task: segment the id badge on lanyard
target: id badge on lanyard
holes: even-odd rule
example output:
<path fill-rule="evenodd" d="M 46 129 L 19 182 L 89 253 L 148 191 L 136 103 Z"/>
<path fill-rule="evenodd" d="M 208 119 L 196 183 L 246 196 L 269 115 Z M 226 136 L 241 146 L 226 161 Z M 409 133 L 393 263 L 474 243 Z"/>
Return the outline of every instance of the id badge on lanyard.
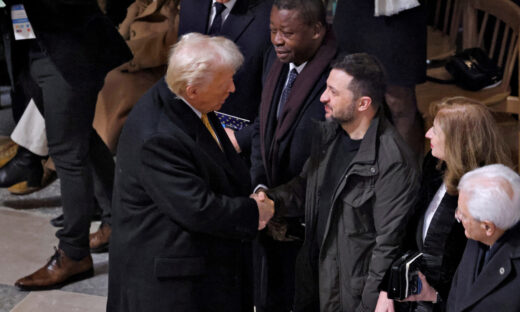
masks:
<path fill-rule="evenodd" d="M 15 39 L 16 40 L 36 39 L 36 37 L 23 5 L 22 4 L 19 4 L 11 6 L 11 17 Z"/>

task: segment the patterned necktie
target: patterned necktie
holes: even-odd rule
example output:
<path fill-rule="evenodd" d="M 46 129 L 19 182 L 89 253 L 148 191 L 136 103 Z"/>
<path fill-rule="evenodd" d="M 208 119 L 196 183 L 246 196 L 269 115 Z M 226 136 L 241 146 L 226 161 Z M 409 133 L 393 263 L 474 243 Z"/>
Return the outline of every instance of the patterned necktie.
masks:
<path fill-rule="evenodd" d="M 277 115 L 278 119 L 282 111 L 283 107 L 287 101 L 288 98 L 295 80 L 298 74 L 297 70 L 294 67 L 290 72 L 288 81 L 282 92 L 278 106 Z"/>
<path fill-rule="evenodd" d="M 201 114 L 201 120 L 205 126 L 211 134 L 214 139 L 218 145 L 221 150 L 222 150 L 222 147 L 218 139 L 216 134 L 209 121 L 207 114 Z"/>
<path fill-rule="evenodd" d="M 215 11 L 215 16 L 213 20 L 212 24 L 208 32 L 208 35 L 219 35 L 222 24 L 222 13 L 224 10 L 226 8 L 224 4 L 217 2 L 214 3 Z"/>

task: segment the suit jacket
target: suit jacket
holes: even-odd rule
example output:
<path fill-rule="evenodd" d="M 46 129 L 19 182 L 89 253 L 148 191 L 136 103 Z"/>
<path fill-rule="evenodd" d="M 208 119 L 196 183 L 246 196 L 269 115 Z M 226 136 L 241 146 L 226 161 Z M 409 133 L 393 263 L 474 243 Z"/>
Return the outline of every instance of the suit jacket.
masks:
<path fill-rule="evenodd" d="M 520 311 L 520 296 L 518 296 L 518 290 L 520 287 L 520 230 L 518 224 L 509 231 L 507 239 L 499 246 L 496 252 L 482 269 L 478 277 L 474 280 L 475 273 L 477 269 L 478 256 L 479 252 L 479 243 L 476 241 L 468 240 L 462 259 L 453 281 L 447 305 L 447 311 L 451 312 L 460 311 L 471 311 L 475 312 L 484 311 Z"/>
<path fill-rule="evenodd" d="M 324 120 L 324 105 L 320 101 L 320 97 L 326 86 L 326 80 L 330 71 L 330 63 L 336 54 L 336 42 L 333 34 L 330 30 L 313 58 L 309 60 L 302 72 L 297 76 L 288 99 L 277 121 L 277 110 L 280 97 L 285 83 L 289 68 L 289 64 L 282 64 L 276 57 L 274 49 L 269 50 L 269 61 L 264 70 L 266 78 L 262 95 L 259 117 L 254 125 L 252 153 L 251 161 L 252 165 L 251 171 L 253 187 L 259 184 L 264 184 L 271 188 L 287 182 L 299 174 L 310 153 L 309 139 L 313 127 L 312 120 Z"/>
<path fill-rule="evenodd" d="M 143 96 L 133 109 L 124 127 L 119 143 L 115 185 L 110 254 L 111 255 L 107 311 L 252 311 L 252 284 L 248 274 L 251 267 L 250 240 L 255 237 L 258 225 L 258 212 L 255 201 L 247 197 L 250 190 L 247 171 L 232 146 L 214 114 L 207 114 L 223 147 L 223 152 L 195 113 L 171 92 L 163 78 Z"/>
<path fill-rule="evenodd" d="M 445 193 L 432 219 L 423 243 L 424 216 L 428 207 L 443 181 L 444 169 L 437 169 L 438 160 L 429 151 L 423 162 L 423 175 L 416 210 L 408 225 L 407 250 L 418 250 L 424 253 L 423 262 L 421 266 L 421 270 L 427 278 L 429 283 L 438 291 L 442 298 L 447 299 L 453 277 L 462 256 L 467 239 L 464 234 L 464 228 L 454 218 L 458 197 Z M 429 306 L 428 311 L 444 311 L 444 304 L 433 306 L 420 303 Z"/>
<path fill-rule="evenodd" d="M 262 67 L 264 54 L 270 45 L 270 38 L 269 23 L 272 0 L 237 0 L 221 29 L 221 35 L 235 42 L 244 56 L 244 63 L 235 75 L 234 79 L 236 91 L 228 97 L 220 111 L 253 121 L 257 117 L 262 87 Z M 182 0 L 181 5 L 178 37 L 190 32 L 207 33 L 208 23 L 212 0 Z M 251 139 L 250 141 L 251 131 L 248 126 L 249 130 L 237 132 L 236 136 L 243 151 L 250 149 Z"/>

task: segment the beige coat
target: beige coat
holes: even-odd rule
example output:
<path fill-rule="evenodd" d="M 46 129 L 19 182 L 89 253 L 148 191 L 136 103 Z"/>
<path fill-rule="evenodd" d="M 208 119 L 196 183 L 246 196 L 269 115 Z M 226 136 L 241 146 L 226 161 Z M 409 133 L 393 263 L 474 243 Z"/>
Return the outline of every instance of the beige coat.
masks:
<path fill-rule="evenodd" d="M 156 12 L 157 2 L 146 0 L 137 0 L 128 7 L 126 19 L 119 25 L 119 31 L 129 46 L 134 56 L 132 60 L 114 69 L 107 74 L 104 85 L 98 96 L 93 126 L 112 152 L 116 151 L 118 139 L 125 120 L 134 105 L 143 94 L 165 74 L 169 48 L 177 40 L 178 20 L 178 1 L 173 1 Z"/>

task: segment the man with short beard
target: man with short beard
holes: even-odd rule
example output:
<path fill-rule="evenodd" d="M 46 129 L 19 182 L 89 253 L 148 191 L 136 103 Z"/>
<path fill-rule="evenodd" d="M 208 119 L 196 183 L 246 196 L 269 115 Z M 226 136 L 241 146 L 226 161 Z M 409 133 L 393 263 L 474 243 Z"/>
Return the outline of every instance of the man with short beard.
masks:
<path fill-rule="evenodd" d="M 295 311 L 374 311 L 378 298 L 378 287 L 385 273 L 398 253 L 407 220 L 416 197 L 419 175 L 412 152 L 382 112 L 385 90 L 385 84 L 382 69 L 375 58 L 365 53 L 344 56 L 333 62 L 326 89 L 320 99 L 325 105 L 326 122 L 320 122 L 309 141 L 311 153 L 301 174 L 288 183 L 267 191 L 268 196 L 275 201 L 275 216 L 283 216 L 298 207 L 305 211 L 305 242 L 298 256 L 296 270 L 296 280 Z"/>
<path fill-rule="evenodd" d="M 310 153 L 310 147 L 308 139 L 311 135 L 313 120 L 324 120 L 324 109 L 319 97 L 325 89 L 326 81 L 330 68 L 330 63 L 336 55 L 336 43 L 332 32 L 327 26 L 325 19 L 325 9 L 321 0 L 275 0 L 270 14 L 271 46 L 264 69 L 264 82 L 258 118 L 253 127 L 251 174 L 255 190 L 275 187 L 289 181 L 298 175 Z M 268 229 L 259 235 L 258 243 L 254 247 L 256 263 L 256 301 L 257 311 L 278 312 L 287 312 L 292 310 L 294 291 L 294 269 L 296 256 L 303 243 L 303 209 L 297 209 L 294 213 L 270 222 Z"/>

